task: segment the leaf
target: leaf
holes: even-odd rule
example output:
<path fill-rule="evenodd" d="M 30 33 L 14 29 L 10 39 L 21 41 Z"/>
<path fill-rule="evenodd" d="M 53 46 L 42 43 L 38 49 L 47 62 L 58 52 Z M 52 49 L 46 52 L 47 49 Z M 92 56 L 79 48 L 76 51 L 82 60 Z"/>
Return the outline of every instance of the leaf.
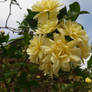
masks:
<path fill-rule="evenodd" d="M 27 10 L 29 15 L 32 15 L 30 17 L 33 19 L 36 14 L 38 14 L 38 12 L 33 12 L 32 10 L 28 9 Z"/>
<path fill-rule="evenodd" d="M 38 14 L 38 12 L 33 12 L 32 10 L 28 9 L 27 8 L 28 13 L 25 17 L 23 21 L 21 23 L 19 27 L 20 28 L 24 29 L 30 27 L 34 30 L 37 28 L 37 20 L 33 19 L 36 14 Z"/>
<path fill-rule="evenodd" d="M 38 73 L 39 70 L 37 65 L 33 64 L 28 64 L 28 66 L 27 66 L 30 72 L 30 73 L 35 74 L 33 73 Z"/>
<path fill-rule="evenodd" d="M 80 14 L 91 14 L 87 11 L 80 11 Z"/>
<path fill-rule="evenodd" d="M 60 20 L 67 14 L 67 8 L 65 7 L 61 9 L 57 17 L 58 17 L 59 21 Z"/>
<path fill-rule="evenodd" d="M 77 2 L 72 3 L 74 4 L 70 4 L 70 5 L 69 8 L 70 6 L 70 11 L 73 12 L 80 12 L 80 4 Z"/>
<path fill-rule="evenodd" d="M 0 35 L 0 43 L 7 42 L 8 42 L 9 38 L 9 34 L 5 35 Z"/>
<path fill-rule="evenodd" d="M 74 21 L 78 18 L 79 14 L 80 13 L 68 11 L 68 15 L 66 17 L 67 20 L 71 20 Z"/>
<path fill-rule="evenodd" d="M 64 17 L 68 20 L 76 21 L 76 20 L 80 14 L 89 14 L 89 12 L 87 11 L 80 11 L 80 4 L 77 2 L 73 2 L 75 3 L 70 4 L 68 12 L 66 16 Z"/>
<path fill-rule="evenodd" d="M 24 32 L 24 40 L 26 47 L 29 43 L 29 36 L 28 32 Z"/>
<path fill-rule="evenodd" d="M 66 17 L 66 19 L 69 19 L 67 20 L 72 19 L 70 20 L 75 21 L 79 15 L 80 9 L 80 4 L 77 2 L 72 3 L 74 4 L 70 4 L 68 13 Z"/>
<path fill-rule="evenodd" d="M 88 71 L 86 69 L 82 69 L 79 67 L 75 67 L 77 68 L 73 69 L 73 72 L 78 76 L 83 76 L 81 77 L 86 78 L 88 75 Z"/>
<path fill-rule="evenodd" d="M 87 63 L 87 67 L 90 68 L 92 68 L 92 56 L 91 56 Z"/>
<path fill-rule="evenodd" d="M 9 34 L 5 36 L 5 42 L 8 42 L 9 38 Z"/>

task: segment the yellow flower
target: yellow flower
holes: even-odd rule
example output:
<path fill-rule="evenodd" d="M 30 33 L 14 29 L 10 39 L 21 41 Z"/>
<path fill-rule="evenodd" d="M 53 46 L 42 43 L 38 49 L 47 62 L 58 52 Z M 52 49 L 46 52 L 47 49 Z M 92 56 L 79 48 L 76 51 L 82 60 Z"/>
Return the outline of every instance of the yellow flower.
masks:
<path fill-rule="evenodd" d="M 88 92 L 92 92 L 92 89 L 91 89 L 89 90 L 88 91 Z"/>
<path fill-rule="evenodd" d="M 46 13 L 39 14 L 41 15 L 38 17 L 38 29 L 36 30 L 37 32 L 37 34 L 44 34 L 49 33 L 55 31 L 56 28 L 58 23 L 57 15 L 57 11 L 56 13 L 52 11 L 53 12 L 49 13 L 49 15 Z"/>
<path fill-rule="evenodd" d="M 42 46 L 46 45 L 44 46 L 50 45 L 50 42 L 48 38 L 47 38 L 43 35 L 44 36 L 38 35 L 40 36 L 35 35 L 37 36 L 34 36 L 32 40 L 30 40 L 30 42 L 29 46 L 27 50 L 27 54 L 29 55 L 29 58 L 32 63 L 40 64 L 40 63 L 45 56 L 45 54 L 43 53 L 45 53 L 43 49 L 42 50 Z"/>
<path fill-rule="evenodd" d="M 43 48 L 46 55 L 47 55 L 42 61 L 42 63 L 40 69 L 46 71 L 44 72 L 52 75 L 55 74 L 53 75 L 58 75 L 59 70 L 62 69 L 64 71 L 70 71 L 71 67 L 70 62 L 73 62 L 71 63 L 75 65 L 73 66 L 77 66 L 80 65 L 81 59 L 81 52 L 79 48 L 75 48 L 76 44 L 75 44 L 71 46 L 71 43 L 67 42 L 64 38 L 64 37 L 59 34 L 54 34 L 54 40 L 51 40 L 51 44 L 49 45 L 45 45 L 41 47 Z M 74 41 L 72 43 L 76 43 L 79 41 Z"/>
<path fill-rule="evenodd" d="M 46 54 L 42 61 L 41 61 L 39 69 L 43 71 L 45 75 L 46 74 L 50 74 L 48 75 L 53 76 L 53 66 L 51 60 L 51 55 L 47 54 Z"/>
<path fill-rule="evenodd" d="M 77 48 L 78 47 L 81 49 L 82 55 L 81 57 L 83 58 L 87 58 L 89 56 L 90 52 L 90 48 L 88 44 L 88 36 L 86 32 L 84 31 L 86 30 L 83 30 L 81 25 L 77 23 L 70 20 L 68 21 L 63 21 L 59 24 L 57 28 L 58 28 L 59 31 L 62 35 L 62 33 L 66 36 L 70 36 L 71 38 L 76 40 L 80 40 L 80 42 L 81 43 L 77 44 Z M 86 53 L 85 54 L 85 52 L 86 52 Z"/>
<path fill-rule="evenodd" d="M 59 12 L 59 8 L 58 8 L 60 5 L 59 0 L 43 0 L 39 1 L 35 4 L 33 5 L 32 10 L 36 12 L 40 12 L 34 17 L 36 19 L 37 17 L 38 21 L 38 29 L 36 30 L 37 32 L 37 34 L 44 34 L 49 33 L 55 31 L 58 21 L 58 20 L 57 16 Z"/>
<path fill-rule="evenodd" d="M 82 61 L 81 57 L 82 53 L 81 54 L 81 49 L 78 47 L 76 46 L 80 43 L 80 39 L 76 40 L 77 39 L 68 42 L 68 41 L 65 40 L 64 34 L 60 34 L 54 33 L 54 39 L 52 40 L 43 35 L 44 36 L 38 35 L 40 36 L 34 36 L 34 37 L 30 42 L 29 49 L 28 47 L 27 52 L 29 56 L 30 61 L 34 63 L 39 64 L 39 69 L 43 71 L 45 74 L 49 74 L 50 76 L 57 75 L 58 75 L 59 70 L 62 69 L 62 70 L 67 72 L 70 71 L 71 67 L 72 67 L 70 63 L 73 63 L 71 64 L 75 67 L 80 65 Z"/>
<path fill-rule="evenodd" d="M 5 31 L 4 30 L 0 30 L 0 34 L 5 34 Z"/>
<path fill-rule="evenodd" d="M 85 80 L 86 83 L 91 83 L 92 81 L 91 79 L 87 77 Z"/>
<path fill-rule="evenodd" d="M 47 14 L 50 20 L 51 19 L 57 18 L 57 14 L 58 14 L 60 9 L 58 7 L 62 5 L 60 4 L 59 0 L 42 0 L 40 1 L 39 1 L 35 4 L 32 6 L 32 11 L 39 12 L 34 18 L 36 18 L 34 19 L 38 18 L 38 22 L 41 20 L 43 23 L 45 18 L 46 21 L 47 20 L 47 16 L 46 18 Z"/>
<path fill-rule="evenodd" d="M 41 77 L 38 75 L 35 77 L 38 79 Z"/>
<path fill-rule="evenodd" d="M 37 28 L 36 32 L 37 30 L 37 34 L 44 34 L 49 33 L 55 31 L 58 21 L 57 19 L 52 21 L 50 20 L 45 21 L 45 23 L 41 24 L 39 22 L 38 26 L 38 30 Z"/>
<path fill-rule="evenodd" d="M 41 50 L 41 47 L 45 38 L 46 37 L 40 36 L 34 36 L 34 37 L 31 41 L 30 39 L 30 44 L 27 50 L 27 53 L 29 56 L 30 61 L 34 63 L 38 63 L 39 62 L 39 58 L 42 58 L 43 56 L 43 54 Z"/>
<path fill-rule="evenodd" d="M 45 24 L 49 19 L 50 21 L 59 20 L 57 19 L 58 11 L 54 10 L 52 11 L 51 11 L 48 13 L 42 13 L 38 14 L 34 17 L 35 19 L 38 18 L 38 24 Z"/>
<path fill-rule="evenodd" d="M 58 29 L 61 33 L 63 30 L 65 33 L 65 35 L 69 35 L 71 38 L 75 39 L 79 39 L 79 38 L 86 42 L 88 42 L 88 36 L 86 32 L 84 31 L 86 30 L 83 30 L 81 25 L 76 22 L 74 22 L 70 20 L 68 21 L 63 21 L 58 25 Z"/>
<path fill-rule="evenodd" d="M 43 0 L 39 1 L 35 4 L 32 6 L 32 11 L 39 12 L 45 12 L 53 10 L 59 7 L 60 5 L 59 1 L 57 0 Z"/>

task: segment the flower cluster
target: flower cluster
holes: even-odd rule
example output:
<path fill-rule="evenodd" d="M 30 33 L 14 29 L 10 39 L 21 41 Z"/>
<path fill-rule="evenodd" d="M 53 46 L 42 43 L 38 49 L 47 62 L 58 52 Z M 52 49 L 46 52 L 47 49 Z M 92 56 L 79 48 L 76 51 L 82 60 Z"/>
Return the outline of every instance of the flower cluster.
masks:
<path fill-rule="evenodd" d="M 30 40 L 30 44 L 27 50 L 27 52 L 29 56 L 30 62 L 34 63 L 39 64 L 39 69 L 43 71 L 44 71 L 45 74 L 50 74 L 51 76 L 56 75 L 58 75 L 59 71 L 62 70 L 67 72 L 74 67 L 80 66 L 84 59 L 88 57 L 90 53 L 90 48 L 88 44 L 88 36 L 84 29 L 83 29 L 81 25 L 74 21 L 62 19 L 60 22 L 57 17 L 57 16 L 60 10 L 60 6 L 63 4 L 60 4 L 58 0 L 42 0 L 33 5 L 32 10 L 32 11 L 39 12 L 34 18 L 38 20 L 38 27 L 36 31 L 36 35 L 34 36 L 32 40 Z M 52 38 L 48 37 L 49 34 L 52 34 Z"/>

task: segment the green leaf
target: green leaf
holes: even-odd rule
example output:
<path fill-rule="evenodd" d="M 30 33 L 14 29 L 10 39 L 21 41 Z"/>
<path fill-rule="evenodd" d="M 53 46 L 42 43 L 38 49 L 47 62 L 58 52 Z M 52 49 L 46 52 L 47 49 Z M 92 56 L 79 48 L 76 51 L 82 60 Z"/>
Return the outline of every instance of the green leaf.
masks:
<path fill-rule="evenodd" d="M 92 56 L 91 56 L 87 63 L 87 67 L 90 68 L 92 68 Z"/>
<path fill-rule="evenodd" d="M 73 69 L 73 71 L 76 75 L 81 76 L 84 78 L 86 78 L 88 75 L 88 71 L 86 69 L 82 69 L 79 67 L 75 67 L 77 68 Z"/>
<path fill-rule="evenodd" d="M 71 20 L 74 21 L 78 18 L 79 14 L 80 13 L 68 11 L 68 15 L 66 17 L 67 20 Z"/>
<path fill-rule="evenodd" d="M 58 17 L 59 21 L 60 20 L 67 14 L 67 8 L 65 7 L 61 9 L 57 17 Z"/>
<path fill-rule="evenodd" d="M 38 12 L 34 12 L 30 9 L 27 9 L 29 15 L 32 15 L 30 17 L 33 19 L 36 14 L 38 14 Z"/>
<path fill-rule="evenodd" d="M 87 11 L 80 11 L 80 4 L 77 2 L 72 3 L 74 4 L 70 4 L 68 12 L 66 16 L 64 17 L 68 20 L 76 21 L 76 20 L 80 14 L 89 14 L 89 12 Z"/>
<path fill-rule="evenodd" d="M 37 20 L 31 18 L 31 15 L 26 16 L 26 20 L 25 18 L 26 23 L 28 23 L 28 24 L 34 31 L 37 27 Z"/>
<path fill-rule="evenodd" d="M 24 32 L 24 40 L 26 47 L 29 43 L 29 36 L 28 32 Z"/>
<path fill-rule="evenodd" d="M 70 4 L 70 5 L 69 8 L 70 6 L 70 11 L 73 12 L 80 12 L 80 4 L 77 2 L 72 3 L 74 4 Z"/>
<path fill-rule="evenodd" d="M 70 84 L 63 84 L 62 83 L 61 88 L 64 92 L 68 90 L 68 92 L 74 92 L 70 90 L 73 88 L 73 84 L 69 83 Z"/>
<path fill-rule="evenodd" d="M 33 74 L 38 72 L 39 70 L 37 65 L 33 64 L 28 64 L 28 66 L 27 66 L 31 74 L 32 73 Z"/>
<path fill-rule="evenodd" d="M 80 11 L 80 14 L 91 14 L 87 11 Z"/>
<path fill-rule="evenodd" d="M 21 24 L 20 24 L 19 28 L 25 29 L 26 28 L 31 27 L 34 31 L 37 27 L 37 20 L 34 19 L 34 17 L 37 13 L 38 15 L 38 12 L 33 12 L 32 10 L 28 9 L 27 8 L 28 13 L 25 17 Z"/>
<path fill-rule="evenodd" d="M 5 42 L 8 42 L 9 38 L 9 34 L 5 36 Z"/>
<path fill-rule="evenodd" d="M 70 18 L 73 22 L 74 21 L 78 18 L 80 11 L 80 4 L 77 2 L 73 2 L 75 3 L 70 4 L 68 12 L 66 16 L 65 17 L 68 21 Z"/>
<path fill-rule="evenodd" d="M 5 35 L 0 35 L 0 43 L 7 42 L 8 42 L 9 38 L 9 34 Z"/>
<path fill-rule="evenodd" d="M 53 85 L 53 89 L 56 91 L 58 91 L 59 87 L 58 89 L 58 84 L 57 83 Z"/>

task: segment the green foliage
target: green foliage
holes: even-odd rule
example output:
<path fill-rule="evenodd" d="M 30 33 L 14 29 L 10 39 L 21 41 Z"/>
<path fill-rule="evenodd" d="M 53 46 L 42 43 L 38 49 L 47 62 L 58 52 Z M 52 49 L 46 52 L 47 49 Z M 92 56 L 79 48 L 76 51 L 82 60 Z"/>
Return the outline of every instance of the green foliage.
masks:
<path fill-rule="evenodd" d="M 91 56 L 87 63 L 87 66 L 89 69 L 92 68 L 92 56 Z"/>
<path fill-rule="evenodd" d="M 24 41 L 25 45 L 27 45 L 28 47 L 30 37 L 28 33 L 29 32 L 24 32 Z"/>
<path fill-rule="evenodd" d="M 39 12 L 34 12 L 29 9 L 27 9 L 28 13 L 29 14 L 25 16 L 25 18 L 20 25 L 19 28 L 23 29 L 23 30 L 30 27 L 31 29 L 35 30 L 37 27 L 37 20 L 34 19 L 34 16 Z"/>
<path fill-rule="evenodd" d="M 67 13 L 68 17 L 67 15 L 66 19 L 72 19 L 70 20 L 75 21 L 78 17 L 80 14 L 88 14 L 90 13 L 86 11 L 84 12 L 85 11 L 80 11 L 80 4 L 77 2 L 72 3 L 74 4 L 70 4 L 68 14 Z"/>
<path fill-rule="evenodd" d="M 6 34 L 0 34 L 0 44 L 2 44 L 4 42 L 8 42 L 9 38 L 9 34 L 5 35 Z"/>
<path fill-rule="evenodd" d="M 58 17 L 59 20 L 63 19 L 66 14 L 67 16 L 67 8 L 65 7 L 61 9 L 60 12 L 57 17 Z"/>
<path fill-rule="evenodd" d="M 68 20 L 76 21 L 76 20 L 80 14 L 89 14 L 89 12 L 87 11 L 80 11 L 80 4 L 77 2 L 75 2 L 71 4 L 70 4 L 68 12 L 66 8 L 67 7 L 65 7 L 61 9 L 59 14 L 58 15 L 58 19 L 60 20 L 64 18 Z"/>
<path fill-rule="evenodd" d="M 62 90 L 64 92 L 87 92 L 92 86 L 88 84 L 84 82 L 85 78 L 81 79 L 81 81 L 76 81 L 75 77 L 73 77 L 70 81 L 69 77 L 71 73 L 72 76 L 79 76 L 79 75 L 83 77 L 87 72 L 81 69 L 79 70 L 84 72 L 80 72 L 80 75 L 78 71 L 76 71 L 76 73 L 73 71 L 72 71 L 68 73 L 66 73 L 62 71 L 60 75 L 60 77 L 55 78 L 55 76 L 52 80 L 51 78 L 47 76 L 43 76 L 43 73 L 38 69 L 38 65 L 32 64 L 28 62 L 20 61 L 22 62 L 18 62 L 8 63 L 7 62 L 2 64 L 1 66 L 0 64 L 0 85 L 3 84 L 5 85 L 5 88 L 2 87 L 1 89 L 4 90 L 4 89 L 8 90 L 8 92 L 10 92 L 12 90 L 14 90 L 14 92 L 26 92 L 24 91 L 26 88 L 27 92 L 31 92 L 29 91 L 36 92 L 44 92 L 48 91 L 53 92 L 59 92 L 57 91 Z M 38 74 L 40 77 L 38 80 L 36 77 Z M 34 90 L 36 91 L 32 91 L 33 89 Z"/>
<path fill-rule="evenodd" d="M 89 73 L 87 69 L 83 69 L 85 70 L 78 68 L 80 67 L 77 67 L 72 71 L 75 72 L 75 75 L 82 76 L 84 79 L 89 76 Z"/>

